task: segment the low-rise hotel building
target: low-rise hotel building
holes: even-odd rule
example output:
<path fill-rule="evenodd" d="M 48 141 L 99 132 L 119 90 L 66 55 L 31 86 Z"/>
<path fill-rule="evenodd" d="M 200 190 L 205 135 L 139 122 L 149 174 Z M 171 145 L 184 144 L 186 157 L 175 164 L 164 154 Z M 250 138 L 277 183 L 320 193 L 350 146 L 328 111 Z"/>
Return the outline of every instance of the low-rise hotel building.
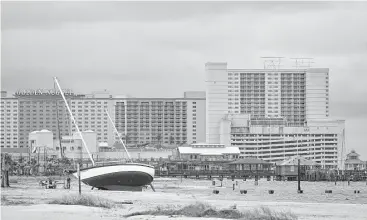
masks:
<path fill-rule="evenodd" d="M 108 110 L 110 116 L 122 138 L 126 141 L 129 146 L 144 145 L 180 145 L 201 142 L 205 142 L 205 92 L 185 92 L 182 98 L 136 98 L 124 96 L 114 96 L 105 91 L 88 94 L 76 94 L 69 90 L 65 90 L 65 96 L 80 130 L 85 131 L 90 130 L 96 133 L 98 145 L 102 145 L 106 148 L 112 148 L 115 144 L 119 144 L 118 138 L 105 110 Z M 23 152 L 28 152 L 29 143 L 28 136 L 32 131 L 48 130 L 52 132 L 55 140 L 71 135 L 77 131 L 71 120 L 65 104 L 58 92 L 54 90 L 24 90 L 16 92 L 12 97 L 6 96 L 5 92 L 2 92 L 1 105 L 1 146 L 2 150 L 11 149 L 17 149 Z"/>
<path fill-rule="evenodd" d="M 344 128 L 344 121 L 331 121 L 333 120 L 319 122 L 315 121 L 310 121 L 307 127 L 302 127 L 286 126 L 285 124 L 277 123 L 271 120 L 266 122 L 273 125 L 263 126 L 259 125 L 258 120 L 252 121 L 250 115 L 228 115 L 220 122 L 221 142 L 227 146 L 238 146 L 241 152 L 241 157 L 254 157 L 262 159 L 269 162 L 274 162 L 283 160 L 289 157 L 299 155 L 317 162 L 325 168 L 335 168 L 342 165 L 342 161 L 338 158 L 342 158 L 344 136 L 343 132 Z"/>

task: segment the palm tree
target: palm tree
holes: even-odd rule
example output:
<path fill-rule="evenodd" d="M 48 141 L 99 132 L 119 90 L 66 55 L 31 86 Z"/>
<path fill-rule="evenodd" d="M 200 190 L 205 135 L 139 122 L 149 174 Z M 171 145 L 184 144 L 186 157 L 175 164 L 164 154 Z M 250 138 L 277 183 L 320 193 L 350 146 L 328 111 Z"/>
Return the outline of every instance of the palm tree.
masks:
<path fill-rule="evenodd" d="M 129 139 L 130 141 L 130 136 L 131 135 L 127 134 L 126 133 L 125 138 L 124 144 L 127 146 L 128 144 Z"/>
<path fill-rule="evenodd" d="M 10 155 L 5 153 L 6 154 L 1 154 L 2 163 L 1 164 L 1 172 L 2 176 L 1 183 L 1 187 L 9 187 L 9 170 L 11 166 L 12 162 L 11 156 Z"/>
<path fill-rule="evenodd" d="M 158 142 L 159 147 L 161 147 L 161 145 L 162 135 L 159 133 L 156 138 Z"/>

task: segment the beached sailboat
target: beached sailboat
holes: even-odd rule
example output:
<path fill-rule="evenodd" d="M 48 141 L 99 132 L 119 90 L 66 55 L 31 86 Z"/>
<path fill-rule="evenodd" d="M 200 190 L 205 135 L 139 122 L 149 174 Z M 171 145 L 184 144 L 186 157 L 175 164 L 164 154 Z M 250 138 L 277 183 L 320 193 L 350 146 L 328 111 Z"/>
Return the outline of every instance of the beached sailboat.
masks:
<path fill-rule="evenodd" d="M 79 129 L 77 124 L 56 77 L 54 77 L 54 80 L 66 105 L 67 109 L 79 135 L 80 135 L 82 142 L 88 154 L 93 166 L 85 168 L 80 169 L 80 177 L 82 182 L 95 188 L 106 190 L 116 190 L 137 191 L 141 191 L 143 186 L 150 185 L 154 179 L 155 171 L 153 166 L 146 164 L 137 163 L 133 163 L 125 145 L 112 120 L 107 110 L 106 111 L 107 116 L 108 114 L 109 119 L 113 126 L 115 131 L 127 154 L 129 159 L 129 163 L 117 164 L 106 164 L 100 165 L 96 164 L 87 146 L 82 134 Z M 73 171 L 73 175 L 78 178 L 78 173 Z"/>

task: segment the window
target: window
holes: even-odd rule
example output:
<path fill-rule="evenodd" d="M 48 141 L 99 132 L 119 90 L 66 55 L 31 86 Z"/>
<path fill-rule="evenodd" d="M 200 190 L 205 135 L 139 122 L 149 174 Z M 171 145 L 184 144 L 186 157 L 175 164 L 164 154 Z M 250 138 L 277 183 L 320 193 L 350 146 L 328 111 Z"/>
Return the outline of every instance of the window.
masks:
<path fill-rule="evenodd" d="M 291 172 L 294 172 L 294 168 L 296 167 L 292 166 L 290 168 Z"/>

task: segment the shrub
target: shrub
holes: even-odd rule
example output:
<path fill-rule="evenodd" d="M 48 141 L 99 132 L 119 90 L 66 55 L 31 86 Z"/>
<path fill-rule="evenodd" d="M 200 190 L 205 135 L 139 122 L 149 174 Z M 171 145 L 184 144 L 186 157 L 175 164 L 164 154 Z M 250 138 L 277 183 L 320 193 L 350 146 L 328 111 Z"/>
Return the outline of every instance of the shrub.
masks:
<path fill-rule="evenodd" d="M 299 218 L 294 214 L 290 212 L 279 212 L 273 211 L 267 207 L 261 207 L 250 211 L 244 212 L 243 215 L 243 219 L 263 220 L 295 220 Z"/>
<path fill-rule="evenodd" d="M 83 195 L 85 194 L 80 195 L 76 194 L 77 195 L 69 195 L 61 197 L 62 198 L 55 199 L 49 202 L 49 204 L 71 205 L 79 205 L 95 207 L 110 208 L 112 208 L 116 205 L 113 201 L 95 196 L 89 195 Z"/>
<path fill-rule="evenodd" d="M 20 199 L 14 200 L 9 200 L 6 196 L 2 195 L 1 198 L 1 205 L 5 206 L 20 205 L 28 205 L 35 204 L 30 200 L 18 200 Z"/>
<path fill-rule="evenodd" d="M 179 209 L 177 209 L 170 207 L 158 207 L 154 210 L 145 211 L 141 212 L 135 212 L 124 216 L 128 217 L 140 215 L 169 216 L 175 215 L 191 217 L 225 218 L 228 219 L 261 220 L 296 220 L 297 216 L 291 213 L 287 212 L 278 212 L 272 211 L 266 207 L 262 207 L 249 211 L 240 211 L 236 209 L 225 209 L 217 210 L 208 204 L 197 202 L 198 203 L 185 206 Z"/>

